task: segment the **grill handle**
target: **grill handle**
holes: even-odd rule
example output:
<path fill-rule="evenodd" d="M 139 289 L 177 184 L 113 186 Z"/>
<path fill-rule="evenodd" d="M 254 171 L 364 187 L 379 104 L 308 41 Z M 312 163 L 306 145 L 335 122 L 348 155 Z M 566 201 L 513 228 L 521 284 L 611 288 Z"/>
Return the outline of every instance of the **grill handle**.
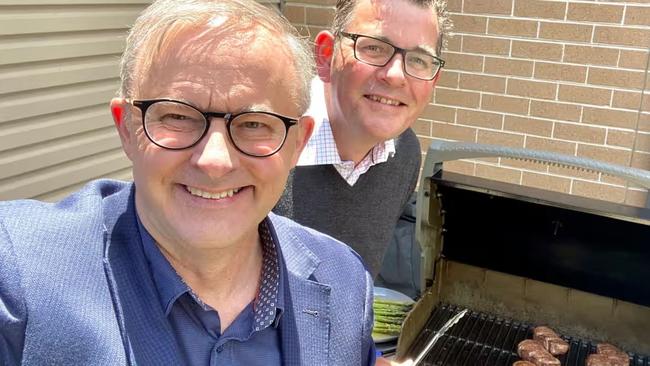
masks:
<path fill-rule="evenodd" d="M 433 284 L 434 268 L 434 244 L 442 232 L 441 222 L 430 222 L 431 218 L 428 214 L 431 202 L 428 198 L 431 194 L 429 181 L 431 176 L 435 175 L 442 167 L 443 161 L 492 157 L 504 157 L 590 171 L 603 173 L 621 178 L 650 190 L 650 171 L 607 163 L 601 161 L 556 153 L 519 148 L 514 148 L 483 144 L 460 142 L 452 142 L 434 139 L 428 149 L 420 180 L 416 210 L 416 239 L 421 248 L 421 287 L 423 291 Z"/>
<path fill-rule="evenodd" d="M 513 148 L 491 145 L 460 142 L 453 142 L 438 140 L 434 140 L 429 147 L 424 167 L 424 172 L 436 172 L 436 165 L 446 161 L 464 159 L 491 157 L 504 157 L 537 162 L 604 173 L 610 175 L 620 177 L 645 188 L 650 188 L 650 171 L 608 163 L 591 159 L 549 152 L 518 148 Z"/>

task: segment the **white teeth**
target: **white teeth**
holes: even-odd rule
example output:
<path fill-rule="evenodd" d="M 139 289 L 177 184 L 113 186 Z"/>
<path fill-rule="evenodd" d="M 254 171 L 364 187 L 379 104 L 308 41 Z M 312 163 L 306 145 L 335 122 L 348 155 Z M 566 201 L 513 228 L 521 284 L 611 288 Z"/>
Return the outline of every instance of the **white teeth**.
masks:
<path fill-rule="evenodd" d="M 382 97 L 381 97 L 374 95 L 369 95 L 368 98 L 376 102 L 378 102 L 384 104 L 395 106 L 399 106 L 400 104 L 400 102 L 396 100 L 389 99 Z"/>
<path fill-rule="evenodd" d="M 192 195 L 197 196 L 208 199 L 222 199 L 227 197 L 231 197 L 238 192 L 241 188 L 238 188 L 226 191 L 215 193 L 208 192 L 195 188 L 188 186 L 186 186 L 187 191 Z"/>

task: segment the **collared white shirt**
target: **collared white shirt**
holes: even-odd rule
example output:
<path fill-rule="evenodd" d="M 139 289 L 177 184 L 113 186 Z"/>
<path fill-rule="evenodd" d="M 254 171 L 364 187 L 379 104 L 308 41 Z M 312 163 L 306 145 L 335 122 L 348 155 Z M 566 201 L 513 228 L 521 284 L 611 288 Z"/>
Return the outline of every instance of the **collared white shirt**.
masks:
<path fill-rule="evenodd" d="M 313 132 L 299 159 L 298 166 L 324 165 L 332 164 L 346 182 L 351 186 L 355 184 L 361 175 L 365 173 L 374 165 L 382 163 L 386 161 L 395 154 L 395 146 L 394 139 L 387 140 L 374 146 L 370 152 L 364 157 L 362 161 L 355 165 L 354 161 L 346 161 L 342 160 L 338 152 L 328 117 L 324 99 L 323 84 L 318 78 L 313 78 L 311 88 L 311 104 L 306 114 L 312 116 L 315 121 Z"/>

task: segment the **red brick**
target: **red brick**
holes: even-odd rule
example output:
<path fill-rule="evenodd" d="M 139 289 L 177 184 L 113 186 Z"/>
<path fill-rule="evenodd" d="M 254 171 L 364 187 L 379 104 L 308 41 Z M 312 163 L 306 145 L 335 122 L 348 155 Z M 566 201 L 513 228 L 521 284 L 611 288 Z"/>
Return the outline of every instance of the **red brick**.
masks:
<path fill-rule="evenodd" d="M 488 14 L 511 15 L 512 11 L 512 0 L 492 0 L 488 1 L 482 0 L 464 0 L 463 5 L 463 10 L 465 13 Z"/>
<path fill-rule="evenodd" d="M 579 42 L 589 42 L 592 37 L 592 26 L 576 24 L 564 23 L 541 22 L 540 25 L 539 37 L 541 38 L 564 41 Z"/>
<path fill-rule="evenodd" d="M 516 36 L 525 37 L 531 37 L 535 38 L 537 36 L 538 22 L 535 21 L 512 19 L 490 18 L 488 24 L 488 34 Z"/>
<path fill-rule="evenodd" d="M 479 106 L 479 101 L 480 97 L 479 93 L 466 91 L 461 91 L 439 87 L 434 90 L 434 99 L 436 104 L 441 104 L 446 105 L 466 107 L 471 108 L 475 108 Z"/>
<path fill-rule="evenodd" d="M 484 63 L 485 63 L 484 69 L 485 73 L 513 76 L 529 77 L 532 76 L 534 66 L 534 62 L 526 60 L 521 60 L 493 57 L 485 57 Z"/>
<path fill-rule="evenodd" d="M 482 96 L 481 107 L 486 110 L 500 112 L 524 115 L 528 113 L 529 103 L 529 99 L 524 98 L 496 95 L 486 94 Z"/>
<path fill-rule="evenodd" d="M 483 56 L 472 55 L 461 53 L 450 52 L 443 55 L 443 57 L 446 61 L 445 68 L 443 68 L 443 72 L 447 70 L 452 70 L 473 71 L 478 72 L 482 71 L 483 67 Z"/>
<path fill-rule="evenodd" d="M 481 54 L 504 55 L 508 55 L 510 50 L 510 41 L 505 39 L 486 37 L 464 35 L 463 38 L 462 48 L 463 52 Z"/>
<path fill-rule="evenodd" d="M 556 123 L 554 128 L 553 137 L 558 139 L 581 142 L 600 144 L 604 144 L 605 140 L 606 132 L 605 128 L 592 127 L 579 124 L 560 123 Z"/>
<path fill-rule="evenodd" d="M 460 75 L 459 85 L 460 89 L 466 89 L 470 90 L 490 92 L 495 93 L 503 93 L 505 90 L 506 82 L 506 78 L 502 77 L 482 75 L 470 74 L 464 73 Z"/>
<path fill-rule="evenodd" d="M 435 123 L 434 121 L 432 128 L 432 137 L 447 139 L 457 141 L 476 142 L 476 133 L 477 129 L 469 127 L 449 124 L 443 123 Z"/>
<path fill-rule="evenodd" d="M 534 74 L 535 78 L 549 80 L 568 81 L 580 83 L 584 83 L 586 80 L 588 67 L 584 66 L 579 66 L 555 63 L 540 62 L 536 62 Z"/>
<path fill-rule="evenodd" d="M 590 4 L 588 3 L 576 3 L 570 2 L 568 5 L 567 19 L 576 21 L 595 22 L 612 23 L 619 24 L 622 18 L 625 7 L 624 4 L 618 5 L 610 5 L 599 3 Z"/>
<path fill-rule="evenodd" d="M 552 83 L 518 79 L 512 78 L 508 80 L 507 93 L 511 95 L 535 98 L 544 99 L 556 99 L 557 85 L 558 84 Z"/>
<path fill-rule="evenodd" d="M 577 156 L 585 157 L 605 162 L 622 165 L 628 165 L 632 153 L 629 150 L 617 149 L 601 146 L 588 145 L 578 144 Z"/>
<path fill-rule="evenodd" d="M 530 115 L 533 116 L 557 120 L 572 121 L 579 122 L 580 114 L 580 107 L 576 105 L 542 101 L 532 100 L 530 108 Z"/>
<path fill-rule="evenodd" d="M 515 16 L 522 17 L 528 17 L 546 19 L 559 19 L 561 20 L 565 18 L 566 7 L 566 3 L 562 2 L 556 2 L 541 0 L 515 0 L 514 8 L 513 12 Z"/>
<path fill-rule="evenodd" d="M 650 7 L 644 6 L 634 6 L 628 5 L 627 7 L 624 24 L 635 25 L 650 26 Z"/>
<path fill-rule="evenodd" d="M 645 48 L 650 44 L 650 29 L 637 29 L 602 26 L 596 26 L 594 37 L 594 42 L 599 43 L 640 47 Z"/>
<path fill-rule="evenodd" d="M 644 85 L 645 73 L 640 71 L 636 71 L 620 70 L 595 67 L 590 67 L 587 83 L 595 85 L 612 86 L 630 89 L 642 89 Z"/>
<path fill-rule="evenodd" d="M 506 115 L 504 117 L 504 130 L 523 133 L 530 135 L 536 135 L 550 137 L 553 129 L 553 122 L 540 119 Z"/>
<path fill-rule="evenodd" d="M 487 17 L 479 16 L 475 16 L 459 14 L 452 14 L 451 19 L 454 25 L 454 32 L 459 33 L 472 33 L 485 34 L 487 27 Z"/>
<path fill-rule="evenodd" d="M 613 92 L 609 89 L 605 89 L 572 85 L 560 85 L 559 87 L 558 100 L 583 104 L 600 105 L 604 105 L 609 106 Z"/>
<path fill-rule="evenodd" d="M 477 142 L 485 144 L 501 146 L 517 148 L 522 148 L 524 145 L 524 136 L 517 134 L 507 133 L 499 131 L 482 130 L 478 130 L 477 138 Z"/>
<path fill-rule="evenodd" d="M 521 58 L 552 61 L 560 61 L 562 57 L 562 45 L 553 43 L 542 42 L 515 41 L 512 42 L 512 56 Z"/>
<path fill-rule="evenodd" d="M 458 109 L 457 116 L 457 125 L 463 125 L 479 127 L 495 129 L 501 129 L 503 125 L 503 115 L 501 114 L 472 110 L 462 109 Z"/>
<path fill-rule="evenodd" d="M 582 120 L 583 123 L 631 129 L 634 129 L 636 125 L 638 113 L 627 111 L 608 108 L 598 108 L 585 106 L 583 111 Z"/>

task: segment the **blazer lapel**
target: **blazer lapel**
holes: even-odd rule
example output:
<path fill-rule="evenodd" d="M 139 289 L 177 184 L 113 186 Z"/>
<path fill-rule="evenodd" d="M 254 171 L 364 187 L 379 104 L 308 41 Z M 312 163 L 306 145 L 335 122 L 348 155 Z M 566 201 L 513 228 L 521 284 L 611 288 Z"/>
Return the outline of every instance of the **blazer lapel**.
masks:
<path fill-rule="evenodd" d="M 280 330 L 282 339 L 283 365 L 328 365 L 329 353 L 330 318 L 329 310 L 331 287 L 316 281 L 313 275 L 320 261 L 313 252 L 301 243 L 300 239 L 294 236 L 283 223 L 272 220 L 271 231 L 275 236 L 276 243 L 280 243 L 283 260 L 286 264 L 284 302 L 285 309 L 280 322 Z"/>
<path fill-rule="evenodd" d="M 148 270 L 140 242 L 140 235 L 137 228 L 133 196 L 134 190 L 132 185 L 130 189 L 124 189 L 118 194 L 107 198 L 105 204 L 105 244 L 104 265 L 116 315 L 120 328 L 127 357 L 130 365 L 164 365 L 181 364 L 178 347 L 169 324 L 158 301 L 156 290 Z"/>

